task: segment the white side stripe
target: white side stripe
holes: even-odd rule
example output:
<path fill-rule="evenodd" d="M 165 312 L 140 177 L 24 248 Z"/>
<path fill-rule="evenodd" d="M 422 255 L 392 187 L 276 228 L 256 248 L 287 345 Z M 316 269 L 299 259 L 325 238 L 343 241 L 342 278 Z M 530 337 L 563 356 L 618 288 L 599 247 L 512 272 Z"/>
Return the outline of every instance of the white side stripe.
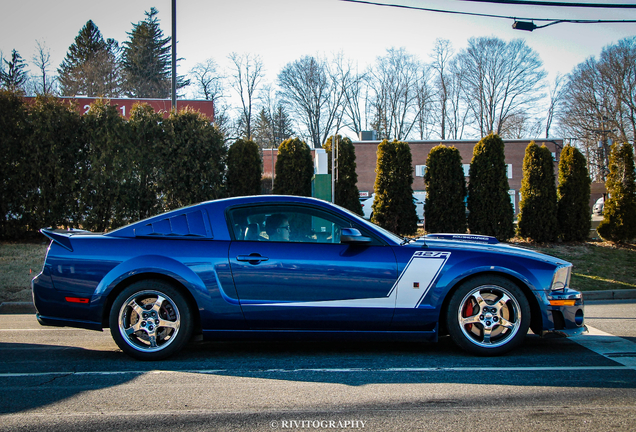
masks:
<path fill-rule="evenodd" d="M 261 303 L 250 303 L 250 306 L 307 307 L 332 307 L 355 308 L 417 308 L 432 286 L 439 273 L 450 256 L 451 252 L 416 251 L 411 258 L 386 297 L 358 299 L 301 302 Z"/>

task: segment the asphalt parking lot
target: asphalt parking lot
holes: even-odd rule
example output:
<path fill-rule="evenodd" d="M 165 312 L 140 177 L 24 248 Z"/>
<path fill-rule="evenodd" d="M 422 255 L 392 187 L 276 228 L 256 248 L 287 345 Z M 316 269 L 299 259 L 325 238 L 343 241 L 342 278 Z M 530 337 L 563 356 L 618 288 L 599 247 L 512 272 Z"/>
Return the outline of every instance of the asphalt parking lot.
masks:
<path fill-rule="evenodd" d="M 464 430 L 467 421 L 474 422 L 476 430 L 611 430 L 636 428 L 636 307 L 635 301 L 587 302 L 586 315 L 593 332 L 576 340 L 528 336 L 523 347 L 504 357 L 485 358 L 466 355 L 444 337 L 437 344 L 334 342 L 193 342 L 180 354 L 163 362 L 136 362 L 119 351 L 108 333 L 66 328 L 40 327 L 32 314 L 0 314 L 0 401 L 0 430 L 67 430 L 74 427 L 84 430 L 173 430 L 271 430 L 275 429 Z"/>

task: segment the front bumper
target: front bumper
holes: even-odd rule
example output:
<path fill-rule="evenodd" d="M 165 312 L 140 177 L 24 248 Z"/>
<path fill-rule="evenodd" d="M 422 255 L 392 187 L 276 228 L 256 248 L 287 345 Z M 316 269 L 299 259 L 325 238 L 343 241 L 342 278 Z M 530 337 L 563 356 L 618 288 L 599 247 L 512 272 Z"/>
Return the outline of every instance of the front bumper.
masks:
<path fill-rule="evenodd" d="M 587 328 L 584 323 L 584 303 L 582 293 L 568 288 L 547 293 L 544 299 L 545 311 L 545 315 L 542 335 L 551 334 L 555 334 L 567 337 L 575 336 L 587 332 Z"/>

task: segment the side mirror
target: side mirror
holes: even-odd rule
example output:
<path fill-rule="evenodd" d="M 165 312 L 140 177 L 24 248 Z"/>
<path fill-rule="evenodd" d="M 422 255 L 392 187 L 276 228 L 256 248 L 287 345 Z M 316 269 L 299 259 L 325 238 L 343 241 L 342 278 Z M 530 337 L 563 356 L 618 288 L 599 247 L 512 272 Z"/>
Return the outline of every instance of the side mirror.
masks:
<path fill-rule="evenodd" d="M 354 228 L 343 228 L 341 232 L 340 241 L 345 244 L 363 244 L 371 242 L 371 238 L 363 236 L 359 230 Z"/>

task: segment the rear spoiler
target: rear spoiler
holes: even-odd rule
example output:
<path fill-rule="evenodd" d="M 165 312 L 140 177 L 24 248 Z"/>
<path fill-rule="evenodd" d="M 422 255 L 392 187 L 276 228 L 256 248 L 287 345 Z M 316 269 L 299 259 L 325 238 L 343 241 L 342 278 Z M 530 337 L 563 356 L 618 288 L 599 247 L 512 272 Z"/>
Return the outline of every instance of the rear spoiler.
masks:
<path fill-rule="evenodd" d="M 75 234 L 82 233 L 88 233 L 89 231 L 77 229 L 61 230 L 50 228 L 44 228 L 40 230 L 42 234 L 49 238 L 54 242 L 68 250 L 72 252 L 73 250 L 71 243 L 70 237 Z"/>
<path fill-rule="evenodd" d="M 437 233 L 433 234 L 428 234 L 423 238 L 446 240 L 454 240 L 476 242 L 480 243 L 493 244 L 498 244 L 499 242 L 495 237 L 482 235 L 462 234 L 456 234 Z"/>

